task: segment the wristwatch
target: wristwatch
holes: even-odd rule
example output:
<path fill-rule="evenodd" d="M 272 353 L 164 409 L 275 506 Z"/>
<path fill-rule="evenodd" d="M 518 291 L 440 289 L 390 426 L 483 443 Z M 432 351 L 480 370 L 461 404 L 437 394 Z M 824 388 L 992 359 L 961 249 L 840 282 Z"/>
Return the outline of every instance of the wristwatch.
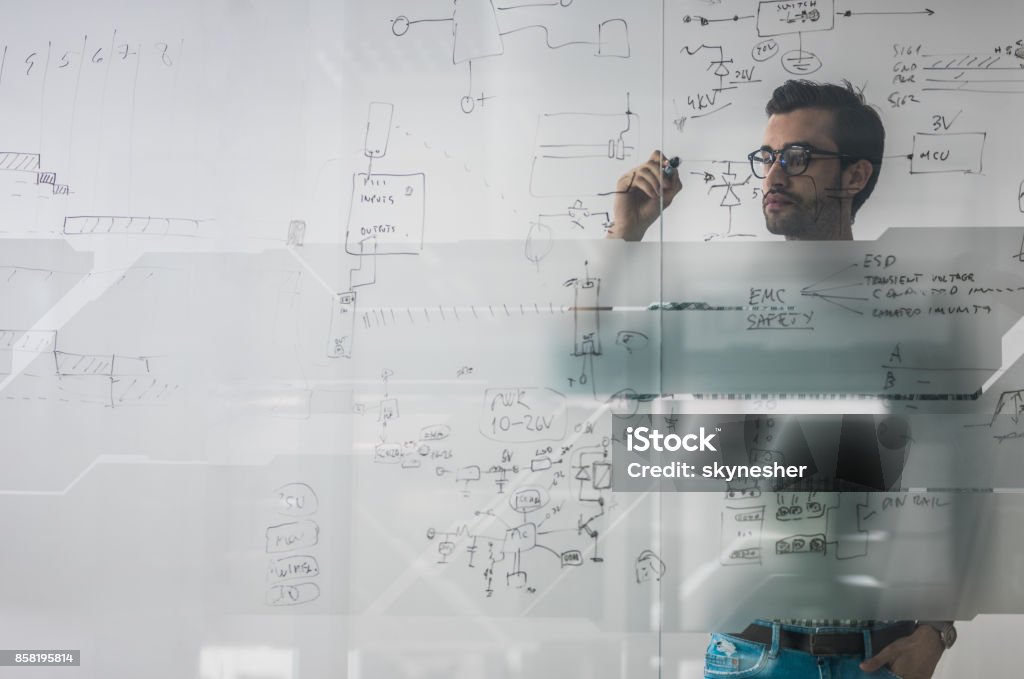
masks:
<path fill-rule="evenodd" d="M 931 627 L 937 631 L 939 635 L 941 643 L 945 649 L 951 648 L 957 640 L 957 631 L 952 621 L 928 621 L 920 620 L 916 622 L 919 626 L 924 625 Z"/>

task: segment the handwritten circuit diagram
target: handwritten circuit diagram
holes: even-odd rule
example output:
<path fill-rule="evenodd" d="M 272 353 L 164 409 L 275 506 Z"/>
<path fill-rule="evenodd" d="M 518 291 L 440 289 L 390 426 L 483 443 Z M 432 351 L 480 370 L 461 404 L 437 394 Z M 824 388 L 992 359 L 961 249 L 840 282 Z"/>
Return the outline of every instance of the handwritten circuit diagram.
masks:
<path fill-rule="evenodd" d="M 579 1 L 464 0 L 423 5 L 391 3 L 388 24 L 353 22 L 398 54 L 422 37 L 433 41 L 421 56 L 424 73 L 465 76 L 461 92 L 442 87 L 436 100 L 413 101 L 384 68 L 372 78 L 345 61 L 341 94 L 323 86 L 333 52 L 304 44 L 294 22 L 244 64 L 223 48 L 151 30 L 10 45 L 0 69 L 0 91 L 22 111 L 0 153 L 0 230 L 10 238 L 0 263 L 0 396 L 11 433 L 30 422 L 42 443 L 17 439 L 25 454 L 3 470 L 12 491 L 62 496 L 91 476 L 96 455 L 130 452 L 138 469 L 165 462 L 195 479 L 211 464 L 257 467 L 279 457 L 344 457 L 353 483 L 351 515 L 336 519 L 322 507 L 338 490 L 329 477 L 267 485 L 243 545 L 246 601 L 261 611 L 341 606 L 324 582 L 341 567 L 329 545 L 344 521 L 356 526 L 350 558 L 369 572 L 352 576 L 358 604 L 401 599 L 403 586 L 427 590 L 441 580 L 476 604 L 506 601 L 515 613 L 578 585 L 672 586 L 685 577 L 682 560 L 700 552 L 715 569 L 764 571 L 796 563 L 870 562 L 887 516 L 945 513 L 944 502 L 913 491 L 881 496 L 735 486 L 703 521 L 707 531 L 680 554 L 657 543 L 674 526 L 652 520 L 654 500 L 613 493 L 611 419 L 634 416 L 638 403 L 676 394 L 689 406 L 758 407 L 784 402 L 739 381 L 766 374 L 790 381 L 778 391 L 826 400 L 823 384 L 799 381 L 833 368 L 840 349 L 853 376 L 841 401 L 909 413 L 978 408 L 962 439 L 1004 451 L 1024 436 L 1019 358 L 997 344 L 1019 321 L 1024 253 L 1024 188 L 1010 122 L 989 110 L 1013 111 L 1024 92 L 1021 45 L 1016 37 L 927 33 L 951 8 L 864 13 L 832 0 L 770 0 L 729 12 L 720 4 L 670 6 L 656 61 L 636 66 L 641 9 L 589 11 Z M 746 159 L 732 152 L 730 119 L 784 77 L 840 78 L 849 64 L 851 80 L 878 104 L 892 130 L 885 172 L 896 196 L 921 185 L 961 188 L 962 209 L 998 215 L 1000 233 L 924 234 L 950 266 L 924 267 L 908 256 L 920 242 L 830 262 L 816 256 L 787 266 L 786 255 L 741 249 L 763 235 L 762 223 L 745 219 L 762 196 Z M 683 158 L 681 203 L 700 208 L 687 237 L 712 241 L 696 254 L 601 249 L 596 244 L 612 224 L 614 179 L 644 160 L 655 143 L 705 135 L 721 150 Z M 536 72 L 537 100 L 515 101 L 481 64 L 515 64 L 527 51 L 584 65 L 578 82 Z M 906 30 L 858 68 L 831 44 L 856 26 Z M 481 149 L 498 159 L 501 182 L 460 184 Z M 738 380 L 720 389 L 675 380 L 708 377 Z M 434 148 L 398 142 L 415 125 Z M 325 166 L 329 196 L 308 189 Z M 946 214 L 942 202 L 922 206 L 923 220 Z M 48 487 L 50 468 L 74 473 Z M 275 131 L 255 149 L 251 130 Z M 391 571 L 412 574 L 392 589 Z M 138 472 L 118 457 L 125 479 Z M 483 233 L 505 243 L 471 242 Z"/>
<path fill-rule="evenodd" d="M 574 0 L 561 0 L 549 3 L 531 3 L 512 0 L 464 0 L 453 4 L 451 16 L 415 17 L 400 15 L 391 20 L 391 31 L 395 37 L 405 36 L 415 25 L 423 23 L 428 26 L 416 30 L 429 30 L 430 24 L 450 25 L 451 37 L 451 58 L 454 65 L 465 64 L 467 85 L 465 93 L 460 100 L 460 108 L 467 115 L 489 100 L 483 87 L 477 90 L 473 78 L 473 63 L 483 59 L 503 56 L 506 51 L 506 43 L 515 40 L 514 36 L 519 33 L 540 34 L 547 50 L 576 49 L 590 49 L 595 57 L 630 58 L 629 26 L 624 18 L 612 17 L 599 21 L 596 26 L 577 26 L 570 36 L 552 36 L 552 30 L 543 22 L 545 14 L 571 8 Z"/>

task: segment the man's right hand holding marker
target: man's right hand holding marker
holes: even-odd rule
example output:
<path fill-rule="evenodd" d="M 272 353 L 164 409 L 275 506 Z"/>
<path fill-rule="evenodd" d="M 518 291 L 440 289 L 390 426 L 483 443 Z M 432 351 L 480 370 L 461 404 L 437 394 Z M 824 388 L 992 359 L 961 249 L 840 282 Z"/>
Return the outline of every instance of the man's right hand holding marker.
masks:
<path fill-rule="evenodd" d="M 647 162 L 630 170 L 619 178 L 616 185 L 613 213 L 613 223 L 606 236 L 610 238 L 621 238 L 627 240 L 641 240 L 649 226 L 657 219 L 663 209 L 669 206 L 682 187 L 679 170 L 666 174 L 664 170 L 669 164 L 669 160 L 658 150 L 654 150 Z"/>

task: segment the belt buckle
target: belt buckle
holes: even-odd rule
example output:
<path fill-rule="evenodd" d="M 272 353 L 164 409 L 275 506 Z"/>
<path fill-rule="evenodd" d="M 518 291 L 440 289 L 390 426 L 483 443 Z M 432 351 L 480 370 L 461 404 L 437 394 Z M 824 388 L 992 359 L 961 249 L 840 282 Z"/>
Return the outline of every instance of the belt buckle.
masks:
<path fill-rule="evenodd" d="M 811 655 L 818 656 L 832 656 L 837 655 L 834 644 L 828 644 L 826 640 L 830 637 L 834 638 L 835 634 L 820 634 L 816 632 L 811 632 L 809 635 L 809 650 Z M 819 637 L 824 637 L 822 641 L 827 648 L 818 650 L 817 643 Z"/>

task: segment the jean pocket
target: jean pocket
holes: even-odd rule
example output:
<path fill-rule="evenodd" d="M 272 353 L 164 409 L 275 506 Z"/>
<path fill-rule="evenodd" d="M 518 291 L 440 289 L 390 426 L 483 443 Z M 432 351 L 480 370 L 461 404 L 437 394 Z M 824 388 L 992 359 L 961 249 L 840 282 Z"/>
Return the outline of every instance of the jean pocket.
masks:
<path fill-rule="evenodd" d="M 754 676 L 764 668 L 767 661 L 768 651 L 767 646 L 728 635 L 713 633 L 706 650 L 704 676 L 709 679 L 714 678 L 727 678 L 736 679 Z"/>

